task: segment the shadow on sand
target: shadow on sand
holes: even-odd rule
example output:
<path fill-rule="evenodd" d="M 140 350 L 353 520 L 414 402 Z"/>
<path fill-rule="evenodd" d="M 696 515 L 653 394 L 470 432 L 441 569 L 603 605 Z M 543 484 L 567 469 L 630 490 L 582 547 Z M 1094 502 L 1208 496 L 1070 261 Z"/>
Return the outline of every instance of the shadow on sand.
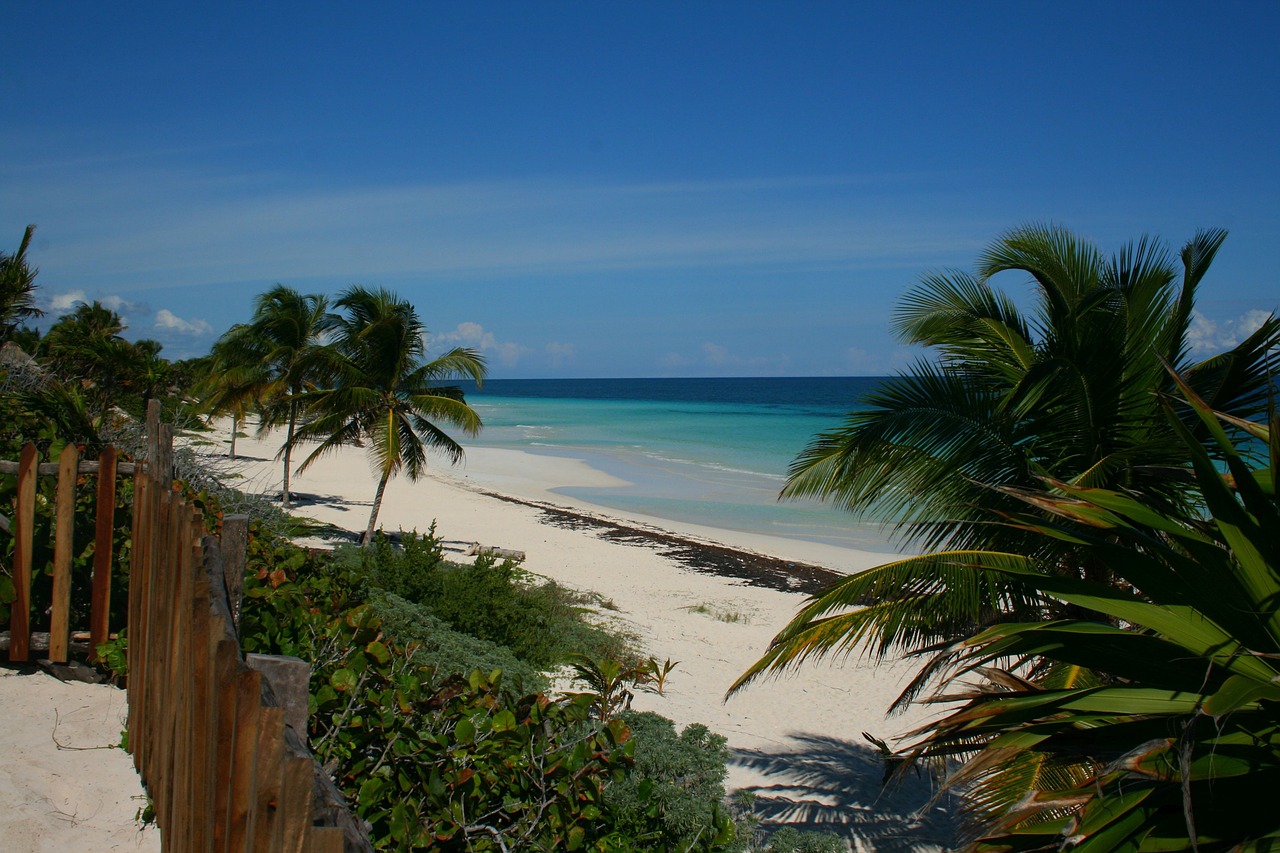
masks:
<path fill-rule="evenodd" d="M 884 763 L 878 750 L 872 746 L 824 736 L 802 734 L 792 736 L 801 746 L 796 749 L 776 752 L 734 749 L 729 764 L 750 769 L 768 778 L 772 784 L 744 787 L 756 797 L 754 810 L 762 819 L 762 828 L 767 831 L 783 824 L 799 829 L 833 833 L 849 841 L 854 851 L 929 851 L 950 849 L 956 842 L 958 804 L 950 795 L 931 803 L 934 786 L 926 776 L 910 775 L 883 788 Z"/>

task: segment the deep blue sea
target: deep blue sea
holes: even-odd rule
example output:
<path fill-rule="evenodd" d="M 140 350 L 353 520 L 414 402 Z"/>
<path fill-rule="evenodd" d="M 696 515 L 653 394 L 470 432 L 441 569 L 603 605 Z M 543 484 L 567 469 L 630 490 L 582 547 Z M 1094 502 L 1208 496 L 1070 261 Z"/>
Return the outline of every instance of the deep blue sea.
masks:
<path fill-rule="evenodd" d="M 481 391 L 468 391 L 468 400 L 486 423 L 480 437 L 465 443 L 580 459 L 631 484 L 624 487 L 558 489 L 559 493 L 606 508 L 730 530 L 740 530 L 869 550 L 890 551 L 886 533 L 878 524 L 854 521 L 853 516 L 814 502 L 778 502 L 789 464 L 816 433 L 836 427 L 881 378 L 846 377 L 842 378 L 772 378 L 488 380 Z"/>

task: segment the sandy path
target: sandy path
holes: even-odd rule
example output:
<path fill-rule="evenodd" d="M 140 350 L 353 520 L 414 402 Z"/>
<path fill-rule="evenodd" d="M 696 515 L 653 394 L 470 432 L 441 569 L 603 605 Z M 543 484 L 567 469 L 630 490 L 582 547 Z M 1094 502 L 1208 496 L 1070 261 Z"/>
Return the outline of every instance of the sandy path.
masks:
<path fill-rule="evenodd" d="M 142 831 L 134 816 L 147 804 L 130 756 L 118 749 L 126 715 L 125 693 L 110 686 L 61 682 L 41 672 L 25 674 L 15 669 L 0 669 L 0 720 L 5 720 L 0 780 L 0 848 L 11 853 L 66 853 L 70 851 L 160 851 L 159 832 L 152 828 Z"/>

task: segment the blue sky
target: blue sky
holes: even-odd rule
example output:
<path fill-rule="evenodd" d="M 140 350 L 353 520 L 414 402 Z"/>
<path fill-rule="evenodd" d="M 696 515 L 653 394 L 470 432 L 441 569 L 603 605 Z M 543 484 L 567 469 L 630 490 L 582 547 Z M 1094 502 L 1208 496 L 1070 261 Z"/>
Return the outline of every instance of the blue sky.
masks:
<path fill-rule="evenodd" d="M 1280 301 L 1273 261 L 1280 224 L 1280 3 L 1121 3 L 441 3 L 338 5 L 8 3 L 0 75 L 0 246 L 12 252 L 28 222 L 39 226 L 31 255 L 51 317 L 83 298 L 119 308 L 135 337 L 156 337 L 172 358 L 201 354 L 232 323 L 248 320 L 253 296 L 279 281 L 307 292 L 335 293 L 353 283 L 391 287 L 416 303 L 438 347 L 459 342 L 484 349 L 493 377 L 885 374 L 911 358 L 888 330 L 895 301 L 924 271 L 970 266 L 983 247 L 1011 227 L 1034 220 L 1061 223 L 1110 251 L 1143 234 L 1160 235 L 1175 249 L 1199 227 L 1224 226 L 1232 233 L 1202 289 L 1197 333 L 1205 350 L 1231 343 Z"/>

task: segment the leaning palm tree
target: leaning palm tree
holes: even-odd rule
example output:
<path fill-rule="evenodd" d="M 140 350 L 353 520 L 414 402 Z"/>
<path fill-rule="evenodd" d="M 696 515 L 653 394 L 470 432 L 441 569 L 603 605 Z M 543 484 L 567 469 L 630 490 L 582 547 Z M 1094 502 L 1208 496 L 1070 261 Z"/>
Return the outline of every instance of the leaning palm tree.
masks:
<path fill-rule="evenodd" d="M 37 307 L 35 300 L 35 280 L 38 270 L 30 266 L 26 259 L 26 252 L 30 244 L 35 229 L 35 225 L 28 225 L 16 254 L 0 253 L 0 342 L 6 341 L 21 322 L 42 316 L 44 312 Z"/>
<path fill-rule="evenodd" d="M 290 483 L 295 432 L 303 412 L 302 395 L 318 388 L 327 365 L 326 340 L 337 319 L 329 312 L 326 296 L 304 295 L 284 285 L 278 285 L 257 297 L 253 317 L 249 323 L 233 326 L 215 345 L 213 371 L 222 373 L 227 379 L 226 387 L 211 389 L 216 410 L 243 415 L 247 400 L 256 400 L 259 412 L 259 434 L 264 435 L 274 428 L 285 426 L 286 434 L 279 456 L 283 459 L 282 502 L 285 507 L 291 506 Z"/>
<path fill-rule="evenodd" d="M 1110 258 L 1059 227 L 1036 226 L 1015 230 L 994 243 L 979 261 L 977 276 L 956 272 L 927 276 L 904 300 L 894 322 L 903 340 L 932 348 L 937 356 L 890 380 L 838 429 L 818 436 L 794 463 L 783 496 L 820 498 L 857 513 L 880 513 L 896 518 L 903 540 L 927 551 L 946 546 L 946 553 L 905 558 L 841 580 L 809 602 L 734 687 L 813 657 L 865 648 L 882 655 L 892 650 L 941 649 L 899 700 L 909 700 L 956 653 L 947 643 L 997 621 L 1079 614 L 1072 604 L 1050 605 L 998 572 L 982 571 L 964 555 L 988 550 L 1023 554 L 1061 574 L 1107 583 L 1110 571 L 1071 542 L 999 522 L 1024 509 L 1018 490 L 1036 490 L 1052 479 L 1074 487 L 1130 489 L 1163 511 L 1187 514 L 1197 499 L 1180 465 L 1185 449 L 1156 397 L 1174 387 L 1167 363 L 1215 410 L 1247 419 L 1262 412 L 1280 361 L 1280 322 L 1273 317 L 1238 347 L 1198 364 L 1189 359 L 1188 333 L 1197 289 L 1226 234 L 1219 230 L 1199 232 L 1181 251 L 1181 277 L 1163 247 L 1145 238 Z M 1005 270 L 1029 273 L 1034 297 L 1029 314 L 992 286 L 989 278 Z M 1185 407 L 1180 414 L 1194 433 L 1204 428 Z"/>
<path fill-rule="evenodd" d="M 477 434 L 482 425 L 479 415 L 466 403 L 460 386 L 436 384 L 466 378 L 482 383 L 486 372 L 483 357 L 471 349 L 457 348 L 426 362 L 423 326 L 413 306 L 384 289 L 373 290 L 357 286 L 343 292 L 335 305 L 347 312 L 337 323 L 337 340 L 330 356 L 334 387 L 309 393 L 304 398 L 312 418 L 292 436 L 295 443 L 318 441 L 319 445 L 301 464 L 300 472 L 329 452 L 343 445 L 364 444 L 379 481 L 363 542 L 372 541 L 386 485 L 392 476 L 402 471 L 415 481 L 426 471 L 427 449 L 442 451 L 454 465 L 464 457 L 462 447 L 436 423 L 452 425 L 469 435 Z"/>

